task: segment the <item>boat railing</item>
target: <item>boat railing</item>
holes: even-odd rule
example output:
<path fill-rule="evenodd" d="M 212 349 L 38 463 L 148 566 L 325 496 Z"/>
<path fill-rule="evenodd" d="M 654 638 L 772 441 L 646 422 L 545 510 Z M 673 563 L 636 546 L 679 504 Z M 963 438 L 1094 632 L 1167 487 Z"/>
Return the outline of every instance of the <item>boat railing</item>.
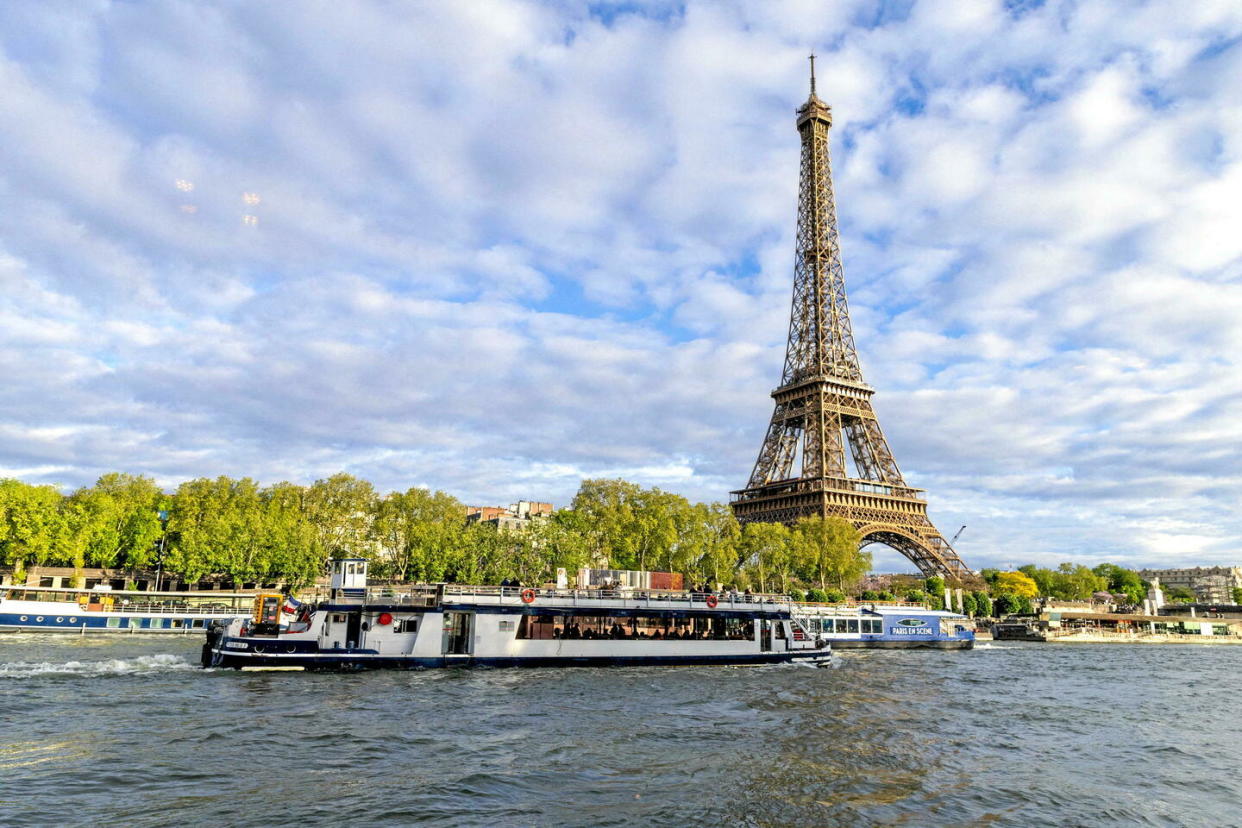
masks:
<path fill-rule="evenodd" d="M 48 588 L 25 591 L 23 595 L 11 595 L 10 600 L 19 601 L 47 602 L 65 606 L 66 610 L 75 605 L 82 612 L 101 612 L 135 614 L 164 613 L 172 612 L 188 615 L 206 615 L 237 611 L 248 612 L 254 598 L 248 595 L 226 596 L 210 596 L 216 600 L 195 596 L 191 601 L 170 599 L 161 601 L 137 600 L 113 592 L 63 591 L 52 592 Z M 75 595 L 80 597 L 74 600 Z"/>
<path fill-rule="evenodd" d="M 611 606 L 633 606 L 702 605 L 709 608 L 754 609 L 779 605 L 787 609 L 790 599 L 787 595 L 726 592 L 707 592 L 620 587 L 596 589 L 445 585 L 444 596 L 455 598 L 489 599 L 498 602 L 522 601 L 533 592 L 533 599 L 526 603 L 535 603 L 542 599 L 553 599 L 570 602 L 575 605 L 597 605 L 605 603 Z"/>
<path fill-rule="evenodd" d="M 818 634 L 813 632 L 807 627 L 796 616 L 791 618 L 791 638 L 788 644 L 788 649 L 821 649 L 823 638 Z"/>
<path fill-rule="evenodd" d="M 709 592 L 629 588 L 625 587 L 586 589 L 484 585 L 432 584 L 428 585 L 392 585 L 367 587 L 365 595 L 345 596 L 371 603 L 385 602 L 420 607 L 434 607 L 444 600 L 454 601 L 471 600 L 495 604 L 532 603 L 549 599 L 585 606 L 657 607 L 675 605 L 711 608 L 715 606 L 733 609 L 751 608 L 788 609 L 790 600 L 787 595 L 761 593 Z M 311 592 L 297 594 L 300 601 L 329 600 L 330 593 L 322 588 Z"/>
<path fill-rule="evenodd" d="M 915 610 L 928 610 L 927 604 L 919 602 L 882 601 L 848 600 L 839 602 L 794 602 L 795 610 L 810 609 L 834 610 L 841 609 L 892 609 Z"/>

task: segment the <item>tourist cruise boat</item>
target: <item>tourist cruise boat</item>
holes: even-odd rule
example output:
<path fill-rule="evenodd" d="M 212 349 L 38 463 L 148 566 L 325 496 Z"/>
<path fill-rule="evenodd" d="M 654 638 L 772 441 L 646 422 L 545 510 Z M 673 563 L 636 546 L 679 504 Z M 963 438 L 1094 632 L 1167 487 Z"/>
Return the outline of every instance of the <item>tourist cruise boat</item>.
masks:
<path fill-rule="evenodd" d="M 830 660 L 830 645 L 804 628 L 792 614 L 792 604 L 785 596 L 749 596 L 620 589 L 610 590 L 543 589 L 439 584 L 413 587 L 367 588 L 364 559 L 333 560 L 330 591 L 321 600 L 301 602 L 272 592 L 256 596 L 253 615 L 212 625 L 202 651 L 202 666 L 250 669 L 343 669 L 481 666 L 685 665 L 689 664 L 754 665 L 802 661 L 822 665 Z"/>
<path fill-rule="evenodd" d="M 797 604 L 792 614 L 809 633 L 828 640 L 835 649 L 866 648 L 899 649 L 925 648 L 944 649 L 972 649 L 974 644 L 974 632 L 966 616 L 946 611 L 931 610 L 919 605 L 886 604 L 871 604 L 856 606 L 836 605 Z"/>
<path fill-rule="evenodd" d="M 113 590 L 105 584 L 86 589 L 20 586 L 0 587 L 0 631 L 30 631 L 124 633 L 184 633 L 194 630 L 205 630 L 212 622 L 248 614 L 253 603 L 255 593 L 195 592 L 168 592 Z"/>

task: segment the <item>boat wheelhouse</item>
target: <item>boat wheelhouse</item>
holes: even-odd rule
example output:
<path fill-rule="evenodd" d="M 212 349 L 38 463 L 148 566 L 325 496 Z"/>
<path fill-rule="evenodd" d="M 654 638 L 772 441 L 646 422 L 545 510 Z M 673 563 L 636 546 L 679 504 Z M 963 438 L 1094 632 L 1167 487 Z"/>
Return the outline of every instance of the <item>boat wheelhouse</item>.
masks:
<path fill-rule="evenodd" d="M 18 586 L 0 587 L 0 631 L 100 632 L 113 633 L 182 633 L 205 630 L 213 622 L 248 614 L 255 593 L 193 592 L 162 592 L 117 590 L 101 585 L 88 589 Z"/>
<path fill-rule="evenodd" d="M 257 596 L 253 616 L 213 625 L 201 654 L 204 667 L 346 669 L 470 666 L 512 667 L 659 664 L 755 665 L 799 661 L 827 663 L 831 646 L 813 635 L 792 616 L 792 604 L 785 596 L 749 596 L 643 590 L 592 590 L 449 585 L 366 588 L 366 561 L 356 559 L 333 561 L 331 590 L 322 600 L 300 603 L 272 593 Z"/>
<path fill-rule="evenodd" d="M 923 606 L 871 604 L 859 606 L 798 604 L 792 613 L 811 633 L 827 640 L 837 649 L 866 648 L 899 649 L 925 648 L 944 649 L 972 649 L 975 635 L 965 615 L 930 609 Z"/>

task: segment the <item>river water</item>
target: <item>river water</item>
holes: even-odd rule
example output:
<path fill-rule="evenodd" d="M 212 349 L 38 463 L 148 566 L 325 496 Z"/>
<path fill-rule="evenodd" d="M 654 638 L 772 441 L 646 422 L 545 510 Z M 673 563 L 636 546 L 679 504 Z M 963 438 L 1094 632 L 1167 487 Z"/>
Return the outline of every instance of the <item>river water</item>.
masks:
<path fill-rule="evenodd" d="M 318 674 L 203 671 L 196 666 L 200 638 L 84 636 L 0 635 L 0 825 L 242 826 L 369 825 L 896 825 L 1064 826 L 1242 824 L 1242 702 L 1235 690 L 1242 647 L 982 644 L 972 652 L 842 652 L 833 667 L 539 669 Z"/>

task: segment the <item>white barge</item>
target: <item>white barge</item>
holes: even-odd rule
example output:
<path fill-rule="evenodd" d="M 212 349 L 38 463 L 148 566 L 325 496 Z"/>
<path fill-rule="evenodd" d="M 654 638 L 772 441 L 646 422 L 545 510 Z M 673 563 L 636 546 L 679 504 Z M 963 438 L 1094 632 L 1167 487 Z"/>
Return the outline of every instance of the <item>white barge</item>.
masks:
<path fill-rule="evenodd" d="M 256 597 L 254 615 L 212 625 L 202 651 L 202 666 L 250 669 L 313 669 L 424 668 L 462 666 L 520 667 L 659 664 L 757 665 L 801 661 L 823 665 L 830 660 L 830 644 L 804 627 L 792 614 L 793 605 L 785 596 L 752 596 L 621 590 L 615 591 L 447 585 L 367 589 L 365 560 L 333 560 L 331 589 L 323 600 L 301 603 L 273 593 Z"/>
<path fill-rule="evenodd" d="M 191 592 L 166 592 L 113 590 L 106 586 L 98 586 L 88 589 L 18 586 L 0 588 L 0 631 L 16 631 L 118 633 L 184 633 L 194 630 L 205 630 L 214 621 L 247 615 L 254 601 L 255 593 Z"/>

